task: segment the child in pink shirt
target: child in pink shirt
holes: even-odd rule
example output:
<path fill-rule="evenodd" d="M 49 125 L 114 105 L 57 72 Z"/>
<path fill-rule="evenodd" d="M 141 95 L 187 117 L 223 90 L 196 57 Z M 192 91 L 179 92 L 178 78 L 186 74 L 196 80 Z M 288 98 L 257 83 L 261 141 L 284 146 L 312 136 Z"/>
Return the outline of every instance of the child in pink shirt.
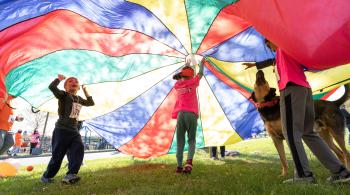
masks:
<path fill-rule="evenodd" d="M 172 118 L 177 119 L 176 131 L 177 135 L 177 149 L 176 154 L 177 162 L 177 166 L 176 173 L 191 173 L 192 169 L 192 162 L 195 151 L 196 139 L 197 122 L 198 114 L 198 106 L 197 95 L 196 90 L 199 85 L 199 81 L 203 75 L 203 65 L 205 58 L 201 60 L 198 74 L 194 77 L 195 71 L 186 63 L 185 67 L 181 71 L 181 72 L 173 76 L 173 79 L 177 80 L 174 87 L 177 93 L 177 98 L 172 115 Z M 185 144 L 185 136 L 186 130 L 188 137 L 188 145 L 189 145 L 187 161 L 184 170 L 182 165 L 183 157 L 183 152 Z"/>

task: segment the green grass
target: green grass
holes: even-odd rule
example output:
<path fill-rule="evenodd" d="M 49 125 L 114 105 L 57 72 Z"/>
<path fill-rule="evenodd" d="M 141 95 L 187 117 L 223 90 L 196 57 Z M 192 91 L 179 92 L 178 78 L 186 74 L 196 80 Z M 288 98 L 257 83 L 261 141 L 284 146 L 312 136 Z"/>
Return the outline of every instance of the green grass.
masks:
<path fill-rule="evenodd" d="M 83 178 L 79 183 L 72 185 L 65 185 L 60 183 L 60 179 L 64 176 L 66 169 L 62 168 L 56 177 L 56 182 L 52 184 L 43 184 L 38 181 L 40 177 L 47 165 L 35 166 L 34 172 L 26 172 L 24 166 L 17 177 L 5 178 L 0 179 L 0 194 L 64 194 L 68 195 L 73 194 L 220 194 L 328 194 L 350 194 L 350 185 L 333 185 L 327 184 L 325 180 L 329 175 L 328 171 L 308 152 L 310 160 L 310 165 L 318 181 L 318 185 L 288 185 L 282 184 L 283 178 L 279 177 L 280 171 L 280 165 L 277 153 L 274 148 L 270 139 L 260 139 L 242 142 L 228 147 L 228 149 L 237 150 L 242 154 L 237 157 L 228 157 L 223 161 L 214 161 L 209 159 L 208 153 L 203 150 L 198 150 L 195 156 L 194 163 L 194 168 L 191 175 L 181 175 L 175 174 L 176 160 L 174 155 L 170 155 L 154 159 L 144 160 L 137 159 L 133 160 L 129 157 L 122 157 L 89 161 L 86 161 L 79 174 Z M 293 165 L 289 152 L 287 155 L 290 167 Z M 291 178 L 293 170 L 290 168 L 289 175 Z"/>

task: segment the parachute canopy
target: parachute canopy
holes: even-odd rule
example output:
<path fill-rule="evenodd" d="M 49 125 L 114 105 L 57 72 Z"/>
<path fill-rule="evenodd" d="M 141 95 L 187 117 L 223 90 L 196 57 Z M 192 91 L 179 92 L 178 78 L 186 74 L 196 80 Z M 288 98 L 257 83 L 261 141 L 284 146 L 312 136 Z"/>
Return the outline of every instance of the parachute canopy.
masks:
<path fill-rule="evenodd" d="M 337 0 L 339 1 L 327 0 L 322 1 L 314 0 L 291 0 L 239 0 L 233 9 L 233 13 L 246 19 L 260 32 L 266 37 L 285 50 L 288 54 L 292 56 L 307 67 L 316 70 L 322 70 L 349 63 L 350 59 L 350 1 L 346 0 Z"/>
<path fill-rule="evenodd" d="M 36 108 L 52 112 L 57 112 L 57 101 L 49 90 L 48 85 L 59 74 L 77 77 L 81 83 L 86 85 L 95 102 L 95 107 L 82 108 L 81 119 L 85 119 L 84 127 L 94 130 L 120 151 L 138 157 L 153 157 L 175 152 L 176 147 L 175 130 L 176 121 L 171 119 L 171 114 L 176 98 L 172 76 L 182 68 L 186 58 L 190 58 L 194 54 L 195 61 L 203 56 L 209 59 L 205 64 L 204 73 L 198 92 L 200 115 L 198 119 L 197 138 L 197 147 L 231 144 L 246 139 L 263 130 L 263 123 L 254 105 L 249 99 L 255 79 L 256 69 L 245 70 L 241 63 L 261 61 L 274 57 L 274 53 L 265 46 L 263 37 L 251 24 L 239 16 L 235 1 L 229 0 L 220 1 L 186 0 L 157 0 L 145 1 L 99 0 L 95 1 L 77 0 L 19 0 L 0 3 L 0 68 L 0 95 L 6 92 L 23 98 Z M 315 98 L 321 98 L 330 90 L 346 81 L 350 76 L 350 66 L 346 65 L 325 71 L 307 74 L 310 82 L 315 91 Z M 271 84 L 276 84 L 271 68 L 266 68 L 265 72 Z"/>

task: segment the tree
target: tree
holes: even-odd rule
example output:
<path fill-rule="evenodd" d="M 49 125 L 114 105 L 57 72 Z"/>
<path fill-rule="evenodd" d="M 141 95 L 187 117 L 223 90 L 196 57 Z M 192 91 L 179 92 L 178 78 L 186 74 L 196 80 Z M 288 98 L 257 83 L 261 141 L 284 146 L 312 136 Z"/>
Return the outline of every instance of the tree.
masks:
<path fill-rule="evenodd" d="M 32 131 L 37 130 L 40 132 L 42 132 L 44 127 L 47 114 L 46 112 L 32 110 L 32 108 L 28 108 L 28 107 L 22 112 L 24 116 L 26 129 L 27 128 Z M 36 112 L 33 112 L 34 111 Z"/>

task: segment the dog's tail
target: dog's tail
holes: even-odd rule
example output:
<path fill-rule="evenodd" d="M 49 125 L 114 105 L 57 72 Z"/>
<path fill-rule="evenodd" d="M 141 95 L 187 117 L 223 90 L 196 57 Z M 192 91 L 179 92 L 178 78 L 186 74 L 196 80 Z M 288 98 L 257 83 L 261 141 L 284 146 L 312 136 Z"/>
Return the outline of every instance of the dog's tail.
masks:
<path fill-rule="evenodd" d="M 350 83 L 348 83 L 344 85 L 345 89 L 345 92 L 343 96 L 338 99 L 339 100 L 334 101 L 334 104 L 338 106 L 339 107 L 341 105 L 350 98 Z"/>

